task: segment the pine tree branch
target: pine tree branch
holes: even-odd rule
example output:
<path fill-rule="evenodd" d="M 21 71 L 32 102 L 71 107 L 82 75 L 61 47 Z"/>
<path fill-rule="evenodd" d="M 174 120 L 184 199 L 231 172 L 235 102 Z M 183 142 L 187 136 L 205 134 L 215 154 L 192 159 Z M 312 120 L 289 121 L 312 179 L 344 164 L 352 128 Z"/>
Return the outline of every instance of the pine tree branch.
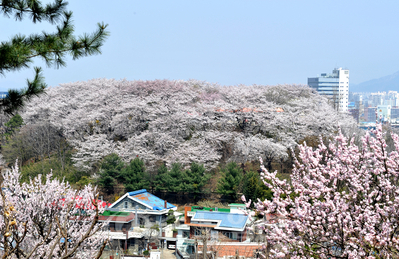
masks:
<path fill-rule="evenodd" d="M 67 2 L 60 0 L 56 0 L 52 3 L 43 6 L 39 0 L 0 0 L 0 12 L 9 17 L 14 14 L 16 20 L 22 20 L 25 14 L 29 15 L 31 20 L 35 23 L 45 20 L 51 23 L 60 23 L 55 33 L 51 33 L 33 34 L 27 37 L 22 35 L 16 35 L 9 42 L 0 42 L 0 74 L 4 74 L 7 72 L 16 71 L 25 68 L 29 68 L 34 58 L 41 57 L 49 67 L 53 65 L 57 68 L 67 66 L 64 58 L 67 54 L 71 55 L 74 60 L 83 57 L 96 54 L 101 54 L 100 49 L 109 33 L 106 29 L 108 25 L 100 22 L 96 31 L 92 35 L 85 34 L 76 38 L 73 34 L 74 30 L 72 23 L 72 12 L 66 10 Z M 46 86 L 40 68 L 35 68 L 35 78 L 31 81 L 27 80 L 28 88 L 21 90 L 9 90 L 6 98 L 0 100 L 0 108 L 4 113 L 14 115 L 16 111 L 24 106 L 24 102 L 30 100 L 33 96 L 37 96 L 43 93 Z"/>
<path fill-rule="evenodd" d="M 33 96 L 37 96 L 45 92 L 45 88 L 48 86 L 44 82 L 44 78 L 42 75 L 42 69 L 35 66 L 35 78 L 31 81 L 27 80 L 28 87 L 26 89 L 18 90 L 13 89 L 9 90 L 7 96 L 3 99 L 0 100 L 0 107 L 2 107 L 4 113 L 14 115 L 16 111 L 24 106 L 25 101 L 30 100 Z"/>
<path fill-rule="evenodd" d="M 34 0 L 2 0 L 0 3 L 0 11 L 7 17 L 14 15 L 16 20 L 20 21 L 24 18 L 25 14 L 28 14 L 34 23 L 41 22 L 45 20 L 53 24 L 59 21 L 60 17 L 65 9 L 68 3 L 61 0 L 57 0 L 53 3 L 48 3 L 44 8 L 40 1 Z"/>
<path fill-rule="evenodd" d="M 70 53 L 74 60 L 86 56 L 97 54 L 101 54 L 100 48 L 103 44 L 104 40 L 109 36 L 109 32 L 105 29 L 109 26 L 103 23 L 98 23 L 98 29 L 91 36 L 87 35 L 80 36 L 78 40 L 72 35 L 73 31 L 73 27 L 70 23 L 71 13 L 65 13 L 66 20 L 62 27 L 57 27 L 57 32 L 53 34 L 31 35 L 27 37 L 20 35 L 15 36 L 10 42 L 2 42 L 0 46 L 0 73 L 3 74 L 7 71 L 13 71 L 29 67 L 29 63 L 31 63 L 33 58 L 38 57 L 42 57 L 48 66 L 54 65 L 58 68 L 67 65 L 63 59 L 65 53 Z"/>

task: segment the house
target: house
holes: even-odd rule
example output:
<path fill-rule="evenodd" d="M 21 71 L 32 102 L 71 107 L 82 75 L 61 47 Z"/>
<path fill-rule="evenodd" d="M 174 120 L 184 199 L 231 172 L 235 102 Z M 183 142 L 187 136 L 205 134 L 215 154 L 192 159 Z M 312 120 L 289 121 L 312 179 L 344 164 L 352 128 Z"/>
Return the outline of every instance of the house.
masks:
<path fill-rule="evenodd" d="M 166 239 L 162 234 L 166 229 L 169 209 L 175 211 L 177 207 L 146 191 L 146 189 L 126 193 L 111 205 L 100 217 L 99 220 L 109 222 L 107 232 L 111 242 L 111 246 L 126 250 L 128 249 L 139 254 L 145 249 L 151 247 L 156 249 L 159 245 L 160 241 Z"/>
<path fill-rule="evenodd" d="M 246 226 L 250 221 L 248 215 L 238 208 L 242 206 L 239 204 L 231 204 L 230 209 L 220 208 L 211 208 L 195 206 L 191 207 L 185 207 L 184 218 L 184 223 L 176 227 L 178 231 L 177 238 L 177 244 L 178 253 L 181 258 L 189 258 L 194 252 L 195 254 L 196 247 L 200 247 L 205 242 L 207 241 L 208 251 L 212 251 L 216 244 L 225 243 L 235 243 L 248 242 Z"/>
<path fill-rule="evenodd" d="M 108 222 L 107 231 L 107 235 L 110 241 L 111 249 L 115 249 L 117 247 L 121 249 L 125 250 L 132 246 L 138 245 L 139 242 L 136 240 L 137 238 L 142 239 L 144 235 L 138 235 L 137 233 L 133 233 L 132 228 L 134 224 L 135 215 L 131 212 L 124 212 L 105 210 L 99 217 L 99 222 Z M 144 243 L 142 248 L 140 249 L 144 249 Z"/>
<path fill-rule="evenodd" d="M 150 193 L 146 189 L 142 189 L 137 191 L 129 192 L 122 196 L 109 207 L 111 211 L 112 210 L 117 211 L 134 212 L 137 216 L 135 224 L 144 227 L 150 227 L 157 223 L 161 227 L 166 225 L 166 221 L 169 210 L 177 210 L 177 207 L 169 203 Z"/>

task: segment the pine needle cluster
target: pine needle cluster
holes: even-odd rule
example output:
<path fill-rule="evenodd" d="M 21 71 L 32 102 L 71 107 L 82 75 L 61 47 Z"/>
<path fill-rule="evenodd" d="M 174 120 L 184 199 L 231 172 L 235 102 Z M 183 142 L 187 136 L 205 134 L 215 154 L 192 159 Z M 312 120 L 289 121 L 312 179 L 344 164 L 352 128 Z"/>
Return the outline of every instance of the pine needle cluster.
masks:
<path fill-rule="evenodd" d="M 19 34 L 15 35 L 8 41 L 4 41 L 0 43 L 0 74 L 3 75 L 8 72 L 18 71 L 30 67 L 35 58 L 40 58 L 45 61 L 47 66 L 58 68 L 66 66 L 65 56 L 72 56 L 73 60 L 83 57 L 97 54 L 101 54 L 101 48 L 109 33 L 106 29 L 108 24 L 98 23 L 96 31 L 90 34 L 85 34 L 78 36 L 74 36 L 74 27 L 72 21 L 72 12 L 66 10 L 67 2 L 62 0 L 55 0 L 54 2 L 44 5 L 40 1 L 34 0 L 0 0 L 0 13 L 9 18 L 14 17 L 16 21 L 21 21 L 26 17 L 34 23 L 46 21 L 57 26 L 54 33 L 41 32 L 40 34 L 32 34 L 27 36 Z M 45 92 L 46 85 L 41 67 L 34 67 L 35 77 L 31 80 L 27 80 L 27 87 L 20 90 L 14 89 L 9 90 L 6 98 L 0 100 L 0 107 L 5 114 L 15 114 L 16 111 L 24 106 L 25 102 L 29 101 L 32 97 L 37 96 Z"/>

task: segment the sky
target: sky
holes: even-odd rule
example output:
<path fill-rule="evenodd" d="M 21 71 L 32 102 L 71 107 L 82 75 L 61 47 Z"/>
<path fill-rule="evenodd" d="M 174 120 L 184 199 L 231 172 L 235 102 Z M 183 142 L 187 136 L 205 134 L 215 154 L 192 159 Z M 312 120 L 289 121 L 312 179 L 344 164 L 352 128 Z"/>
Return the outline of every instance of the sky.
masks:
<path fill-rule="evenodd" d="M 32 68 L 6 74 L 0 78 L 0 92 L 12 88 L 21 88 L 26 86 L 26 80 L 33 77 L 33 66 L 42 66 L 47 84 L 53 86 L 76 81 L 84 81 L 96 78 L 139 80 L 152 80 L 157 79 L 184 80 L 193 79 L 226 85 L 246 85 L 307 84 L 307 78 L 330 72 L 336 67 L 348 68 L 350 72 L 350 83 L 355 84 L 392 74 L 399 70 L 399 14 L 399 1 L 339 0 L 279 0 L 171 0 L 120 0 L 116 1 L 92 0 L 79 1 L 74 0 L 69 2 L 68 9 L 72 11 L 76 35 L 94 32 L 99 21 L 107 24 L 110 35 L 102 48 L 102 54 L 75 60 L 67 59 L 67 66 L 59 69 L 49 68 L 39 59 L 34 60 Z M 50 32 L 55 31 L 55 26 L 45 22 L 34 24 L 27 19 L 21 22 L 1 16 L 0 21 L 0 41 L 7 41 L 15 34 L 20 33 L 26 35 L 43 31 Z"/>

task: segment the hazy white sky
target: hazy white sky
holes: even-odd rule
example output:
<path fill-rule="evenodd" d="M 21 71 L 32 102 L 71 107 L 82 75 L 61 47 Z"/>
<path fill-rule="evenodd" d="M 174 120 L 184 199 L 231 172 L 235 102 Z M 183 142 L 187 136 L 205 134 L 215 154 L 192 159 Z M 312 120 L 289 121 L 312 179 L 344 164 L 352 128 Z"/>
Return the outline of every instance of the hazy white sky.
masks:
<path fill-rule="evenodd" d="M 109 24 L 110 36 L 102 50 L 102 55 L 88 57 L 75 61 L 69 60 L 66 68 L 57 69 L 45 68 L 44 75 L 50 87 L 69 82 L 87 80 L 95 78 L 136 79 L 146 80 L 159 79 L 195 79 L 219 83 L 223 85 L 254 84 L 306 84 L 308 77 L 313 77 L 325 72 L 331 72 L 334 67 L 350 68 L 350 83 L 358 83 L 391 74 L 399 70 L 399 14 L 399 1 L 337 0 L 279 0 L 209 0 L 155 1 L 121 0 L 117 1 L 91 0 L 78 1 L 74 0 L 69 3 L 68 9 L 74 12 L 74 22 L 77 34 L 94 31 L 96 23 L 102 21 Z M 28 21 L 19 22 L 1 16 L 0 21 L 0 40 L 5 41 L 17 33 L 28 34 L 44 30 L 48 32 L 54 31 L 54 26 L 44 23 L 34 25 Z M 25 79 L 33 77 L 33 68 L 9 74 L 0 79 L 0 91 L 15 88 L 25 87 Z M 43 65 L 39 59 L 32 65 Z"/>

